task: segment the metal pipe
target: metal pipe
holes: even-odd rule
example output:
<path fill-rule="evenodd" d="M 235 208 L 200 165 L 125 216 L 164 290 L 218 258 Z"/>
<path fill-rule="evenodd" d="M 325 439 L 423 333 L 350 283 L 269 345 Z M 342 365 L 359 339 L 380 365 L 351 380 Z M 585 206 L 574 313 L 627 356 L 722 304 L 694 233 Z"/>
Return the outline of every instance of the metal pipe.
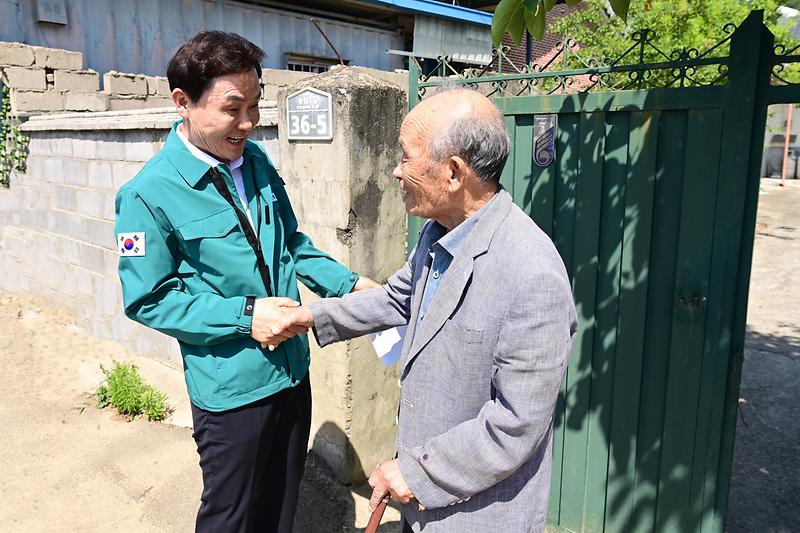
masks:
<path fill-rule="evenodd" d="M 793 104 L 788 104 L 788 108 L 786 126 L 785 138 L 782 169 L 781 176 L 781 181 L 780 185 L 785 187 L 785 181 L 787 169 L 788 161 L 788 151 L 790 139 L 792 120 Z"/>
<path fill-rule="evenodd" d="M 341 65 L 344 67 L 345 63 L 342 57 L 326 33 L 317 22 L 315 19 L 311 18 L 309 19 L 321 34 L 333 51 L 339 60 Z"/>
<path fill-rule="evenodd" d="M 526 31 L 526 47 L 525 64 L 529 66 L 532 62 L 532 37 L 530 32 Z"/>

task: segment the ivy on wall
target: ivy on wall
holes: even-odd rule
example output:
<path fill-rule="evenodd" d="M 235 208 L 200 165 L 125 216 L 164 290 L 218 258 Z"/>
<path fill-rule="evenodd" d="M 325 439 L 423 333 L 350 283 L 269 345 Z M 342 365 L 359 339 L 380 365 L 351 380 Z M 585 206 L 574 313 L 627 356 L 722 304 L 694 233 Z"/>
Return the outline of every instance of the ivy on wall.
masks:
<path fill-rule="evenodd" d="M 14 171 L 19 172 L 25 172 L 27 159 L 29 138 L 20 129 L 20 120 L 11 114 L 11 107 L 8 87 L 0 84 L 0 143 L 0 186 L 9 187 L 10 174 Z"/>

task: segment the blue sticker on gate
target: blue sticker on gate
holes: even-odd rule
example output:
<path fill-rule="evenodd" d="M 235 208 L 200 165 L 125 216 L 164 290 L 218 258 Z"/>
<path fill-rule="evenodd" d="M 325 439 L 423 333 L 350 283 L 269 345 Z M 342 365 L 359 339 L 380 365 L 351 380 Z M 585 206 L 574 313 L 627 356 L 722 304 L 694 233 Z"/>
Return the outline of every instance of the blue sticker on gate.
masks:
<path fill-rule="evenodd" d="M 555 136 L 557 128 L 557 114 L 534 115 L 533 142 L 533 160 L 538 166 L 545 167 L 551 164 L 556 159 L 555 140 Z"/>

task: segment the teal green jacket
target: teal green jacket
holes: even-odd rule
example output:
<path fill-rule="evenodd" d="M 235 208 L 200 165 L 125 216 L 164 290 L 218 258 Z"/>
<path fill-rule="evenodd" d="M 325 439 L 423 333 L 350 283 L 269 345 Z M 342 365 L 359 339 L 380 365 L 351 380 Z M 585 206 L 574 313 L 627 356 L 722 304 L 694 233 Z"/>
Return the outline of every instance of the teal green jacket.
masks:
<path fill-rule="evenodd" d="M 119 273 L 126 316 L 179 340 L 189 396 L 195 405 L 215 412 L 246 405 L 299 383 L 308 372 L 310 359 L 307 335 L 299 335 L 282 343 L 274 352 L 262 349 L 250 336 L 252 317 L 244 313 L 246 296 L 267 297 L 254 254 L 232 208 L 213 186 L 209 165 L 192 156 L 176 133 L 176 122 L 162 150 L 144 166 L 137 176 L 119 190 L 116 199 L 116 240 L 136 234 L 137 242 L 134 255 L 120 241 Z M 258 221 L 253 176 L 261 199 L 262 210 L 260 240 L 271 276 L 273 295 L 299 300 L 298 279 L 321 297 L 341 296 L 351 291 L 358 276 L 314 247 L 310 239 L 300 231 L 283 183 L 265 152 L 254 142 L 248 141 L 244 151 L 243 176 L 254 224 Z M 219 165 L 219 169 L 237 206 L 242 209 L 227 165 Z M 144 233 L 144 243 L 137 237 Z"/>

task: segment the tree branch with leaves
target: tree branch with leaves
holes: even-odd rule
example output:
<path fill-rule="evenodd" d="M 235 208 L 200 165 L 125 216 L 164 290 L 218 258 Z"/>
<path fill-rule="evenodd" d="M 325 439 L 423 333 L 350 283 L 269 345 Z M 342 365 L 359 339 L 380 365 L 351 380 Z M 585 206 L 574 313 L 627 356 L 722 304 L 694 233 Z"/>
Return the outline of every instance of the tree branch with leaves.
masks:
<path fill-rule="evenodd" d="M 526 28 L 536 40 L 542 40 L 546 27 L 546 13 L 553 9 L 557 4 L 565 4 L 570 7 L 580 4 L 584 0 L 501 0 L 494 12 L 491 29 L 493 45 L 498 48 L 504 36 L 507 32 L 518 46 Z M 630 0 L 609 0 L 610 5 L 615 14 L 625 21 L 628 15 Z"/>

